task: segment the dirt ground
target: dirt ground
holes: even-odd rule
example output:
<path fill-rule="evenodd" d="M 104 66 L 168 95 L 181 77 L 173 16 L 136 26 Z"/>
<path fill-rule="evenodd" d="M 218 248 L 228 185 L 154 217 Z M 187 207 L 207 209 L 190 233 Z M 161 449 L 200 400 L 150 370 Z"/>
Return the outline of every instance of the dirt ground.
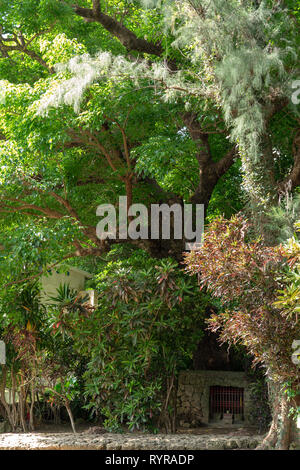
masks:
<path fill-rule="evenodd" d="M 206 435 L 224 435 L 228 434 L 230 436 L 251 436 L 260 434 L 257 428 L 253 427 L 241 427 L 233 425 L 228 427 L 214 426 L 203 426 L 195 428 L 178 428 L 175 434 L 181 434 Z M 44 424 L 37 425 L 36 428 L 32 433 L 36 433 L 40 434 L 45 433 L 49 433 L 53 434 L 60 433 L 71 433 L 72 431 L 71 425 L 67 423 L 57 424 L 52 423 L 48 424 L 42 423 Z M 92 432 L 93 429 L 97 428 L 101 429 L 103 433 L 107 433 L 104 429 L 90 423 L 83 423 L 79 422 L 81 423 L 76 423 L 76 429 L 77 433 L 83 433 L 88 432 L 89 429 Z M 140 431 L 135 431 L 130 434 L 135 435 L 145 435 L 145 433 Z M 124 430 L 125 433 L 129 431 Z"/>

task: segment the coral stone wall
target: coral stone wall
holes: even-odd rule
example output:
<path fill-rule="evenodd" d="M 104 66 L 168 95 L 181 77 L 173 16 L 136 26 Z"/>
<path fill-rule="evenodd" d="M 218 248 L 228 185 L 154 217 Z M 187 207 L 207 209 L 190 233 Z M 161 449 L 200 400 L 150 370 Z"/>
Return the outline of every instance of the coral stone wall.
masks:
<path fill-rule="evenodd" d="M 244 388 L 244 424 L 249 424 L 250 418 L 249 414 L 250 410 L 250 397 L 249 382 L 243 372 L 221 371 L 205 370 L 203 371 L 184 371 L 180 373 L 179 377 L 177 399 L 177 415 L 181 424 L 187 426 L 196 426 L 209 423 L 209 395 L 211 386 L 220 386 L 224 387 L 228 386 Z"/>

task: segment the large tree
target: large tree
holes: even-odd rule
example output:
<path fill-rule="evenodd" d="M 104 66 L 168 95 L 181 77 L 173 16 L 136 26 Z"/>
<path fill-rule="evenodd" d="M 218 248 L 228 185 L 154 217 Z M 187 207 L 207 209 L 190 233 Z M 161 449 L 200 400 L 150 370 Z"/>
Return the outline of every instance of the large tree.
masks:
<path fill-rule="evenodd" d="M 96 207 L 102 203 L 117 203 L 119 195 L 127 195 L 129 202 L 204 203 L 208 215 L 225 212 L 229 216 L 247 202 L 261 231 L 265 231 L 267 215 L 283 196 L 294 194 L 300 183 L 299 106 L 292 103 L 293 84 L 299 77 L 299 10 L 293 1 L 212 0 L 150 1 L 103 1 L 17 0 L 13 1 L 0 1 L 1 26 L 0 35 L 0 74 L 3 97 L 0 109 L 0 169 L 1 265 L 2 285 L 35 276 L 47 265 L 69 258 L 100 257 L 115 244 L 115 239 L 102 242 L 96 237 Z M 132 243 L 149 251 L 152 256 L 180 258 L 184 247 L 183 241 L 161 240 L 137 240 Z M 243 194 L 240 189 L 241 174 Z"/>
<path fill-rule="evenodd" d="M 1 107 L 1 167 L 2 261 L 13 262 L 14 269 L 2 270 L 14 279 L 20 269 L 29 271 L 65 257 L 100 255 L 109 250 L 116 240 L 101 242 L 95 234 L 97 204 L 104 202 L 116 203 L 119 194 L 127 194 L 129 202 L 182 202 L 203 203 L 207 209 L 211 200 L 217 200 L 222 213 L 231 202 L 233 192 L 227 185 L 238 189 L 240 159 L 242 164 L 243 186 L 261 228 L 266 214 L 284 193 L 294 190 L 299 184 L 299 116 L 297 106 L 291 103 L 291 83 L 298 73 L 298 14 L 285 2 L 219 1 L 147 2 L 148 9 L 139 1 L 80 2 L 77 6 L 68 1 L 46 0 L 1 3 L 0 74 L 2 80 L 3 101 Z M 180 240 L 136 240 L 135 243 L 157 257 L 173 256 L 180 259 L 184 244 Z M 233 202 L 228 215 L 242 207 L 238 196 Z M 221 203 L 222 191 L 228 192 Z"/>
<path fill-rule="evenodd" d="M 16 278 L 19 265 L 29 270 L 64 257 L 99 255 L 108 250 L 114 241 L 102 244 L 95 234 L 97 204 L 104 202 L 116 203 L 119 194 L 127 194 L 129 202 L 203 203 L 207 208 L 213 192 L 219 180 L 232 166 L 237 155 L 234 144 L 228 144 L 222 116 L 216 105 L 194 97 L 191 111 L 186 111 L 186 98 L 181 96 L 173 103 L 165 103 L 164 85 L 159 78 L 153 81 L 152 74 L 166 62 L 173 71 L 184 67 L 187 61 L 171 44 L 172 34 L 163 35 L 163 18 L 159 11 L 146 11 L 136 5 L 109 1 L 100 13 L 99 6 L 95 1 L 92 9 L 69 7 L 65 2 L 27 2 L 19 9 L 17 3 L 1 2 L 2 20 L 0 73 L 2 80 L 3 101 L 1 107 L 1 198 L 3 261 L 14 261 L 15 270 L 8 269 L 9 277 Z M 68 101 L 64 88 L 70 75 L 68 67 L 57 69 L 55 63 L 67 63 L 71 60 L 83 79 L 78 81 L 76 75 L 69 96 L 69 104 L 78 104 L 73 111 L 66 101 L 57 109 L 47 110 L 47 116 L 38 116 L 37 109 L 53 94 L 60 93 Z M 88 82 L 94 73 L 94 64 L 87 54 L 95 52 L 102 48 L 102 65 L 108 61 L 128 65 L 132 73 L 126 74 L 119 73 Z M 134 243 L 146 249 L 155 257 L 171 256 L 180 257 L 185 244 L 168 240 L 138 241 Z M 232 201 L 232 187 L 239 182 L 237 162 L 231 172 L 233 184 L 221 183 L 219 194 L 223 199 L 223 210 L 230 213 L 240 207 L 239 197 Z M 155 36 L 151 40 L 139 39 L 140 35 Z M 85 81 L 87 86 L 83 97 L 81 86 Z M 74 56 L 82 57 L 76 63 Z"/>

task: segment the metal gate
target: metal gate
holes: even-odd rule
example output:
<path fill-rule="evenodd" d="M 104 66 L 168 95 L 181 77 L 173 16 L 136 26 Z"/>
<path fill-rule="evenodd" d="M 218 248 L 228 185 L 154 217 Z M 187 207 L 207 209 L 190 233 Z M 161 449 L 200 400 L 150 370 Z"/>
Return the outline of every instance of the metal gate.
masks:
<path fill-rule="evenodd" d="M 211 417 L 218 412 L 220 415 L 226 413 L 231 413 L 234 415 L 243 415 L 244 411 L 244 388 L 233 387 L 227 386 L 228 387 L 218 386 L 210 386 L 210 415 Z"/>

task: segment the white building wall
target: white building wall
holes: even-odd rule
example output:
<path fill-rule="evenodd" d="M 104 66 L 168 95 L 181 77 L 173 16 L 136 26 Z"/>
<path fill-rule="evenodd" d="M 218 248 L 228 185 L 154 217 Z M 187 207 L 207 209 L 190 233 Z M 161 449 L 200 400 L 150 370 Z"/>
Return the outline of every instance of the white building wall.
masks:
<path fill-rule="evenodd" d="M 93 277 L 89 273 L 70 267 L 67 272 L 59 272 L 59 269 L 52 269 L 50 274 L 42 276 L 40 280 L 41 284 L 41 303 L 52 303 L 47 299 L 49 295 L 50 296 L 57 296 L 57 289 L 60 284 L 69 284 L 71 288 L 77 290 L 75 291 L 80 291 L 84 290 L 86 280 Z"/>

